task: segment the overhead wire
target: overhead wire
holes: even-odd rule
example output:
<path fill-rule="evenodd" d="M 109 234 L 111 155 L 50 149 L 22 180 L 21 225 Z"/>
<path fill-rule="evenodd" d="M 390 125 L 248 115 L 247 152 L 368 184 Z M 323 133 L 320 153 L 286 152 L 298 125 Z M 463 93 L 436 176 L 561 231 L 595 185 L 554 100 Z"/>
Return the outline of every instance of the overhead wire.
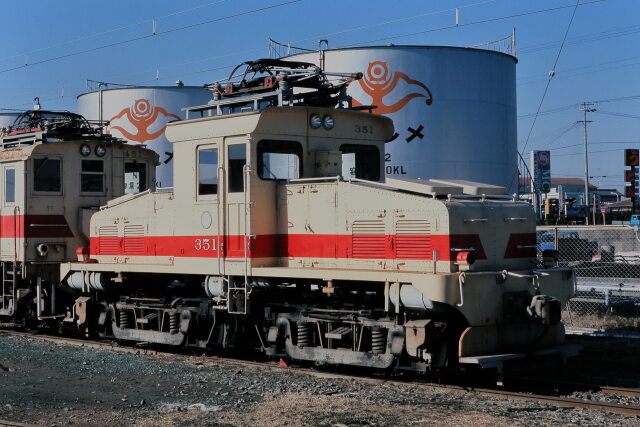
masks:
<path fill-rule="evenodd" d="M 543 145 L 541 148 L 548 149 L 556 142 L 565 135 L 571 131 L 577 128 L 578 128 L 578 123 L 574 122 L 564 131 L 560 134 L 558 135 L 550 141 Z"/>
<path fill-rule="evenodd" d="M 640 99 L 640 94 L 627 96 L 597 100 L 590 101 L 596 103 L 601 103 L 618 102 L 629 101 L 637 99 Z M 540 111 L 538 115 L 543 116 L 541 115 L 553 114 L 559 112 L 565 111 L 574 108 L 576 108 L 580 105 L 576 103 L 563 106 L 553 108 L 548 110 Z M 536 115 L 536 113 L 530 113 L 517 116 L 518 119 L 522 119 L 532 117 Z"/>
<path fill-rule="evenodd" d="M 580 0 L 577 0 L 575 4 L 561 44 L 556 56 L 553 66 L 548 76 L 548 80 L 534 116 L 526 139 L 523 148 L 519 151 L 521 158 L 525 151 L 540 113 L 545 98 L 550 86 L 551 81 L 555 73 L 556 68 L 566 40 L 580 2 Z M 511 187 L 518 175 L 518 171 L 516 169 L 509 186 Z"/>
<path fill-rule="evenodd" d="M 592 151 L 588 152 L 591 154 L 602 153 L 620 151 L 625 149 L 622 148 L 618 148 L 620 149 L 612 149 L 606 150 Z M 554 155 L 555 157 L 562 156 L 584 155 L 584 152 L 580 152 L 576 153 L 568 153 L 556 154 Z"/>
<path fill-rule="evenodd" d="M 25 68 L 30 66 L 37 65 L 54 61 L 91 52 L 122 45 L 155 37 L 173 33 L 201 26 L 223 21 L 280 7 L 287 6 L 304 1 L 305 0 L 290 0 L 285 2 L 245 11 L 221 17 L 195 23 L 171 29 L 129 39 L 111 43 L 58 56 L 38 61 L 32 63 L 4 69 L 0 69 L 0 74 Z"/>
<path fill-rule="evenodd" d="M 570 73 L 572 72 L 563 72 L 562 75 L 555 77 L 558 79 L 562 79 L 586 75 L 603 72 L 607 72 L 618 69 L 632 67 L 640 65 L 640 62 L 634 62 L 636 63 L 627 64 L 604 68 L 599 69 L 590 71 L 578 72 Z M 539 77 L 534 80 L 530 80 L 526 82 L 520 82 L 519 85 L 522 86 L 536 83 L 545 80 Z M 596 65 L 588 67 L 584 67 L 581 69 L 593 67 L 596 67 Z M 578 70 L 581 68 L 574 68 L 574 70 Z M 621 61 L 613 61 L 616 62 L 623 62 Z"/>
<path fill-rule="evenodd" d="M 466 23 L 462 23 L 436 28 L 426 30 L 403 34 L 364 41 L 343 46 L 344 47 L 351 47 L 366 44 L 406 37 L 450 29 L 464 27 L 481 24 L 530 15 L 555 11 L 573 7 L 576 8 L 577 6 L 573 4 L 569 5 L 565 5 L 551 8 L 542 9 L 515 14 L 476 21 Z M 584 6 L 603 2 L 607 0 L 593 0 L 579 4 L 579 6 Z"/>
<path fill-rule="evenodd" d="M 574 7 L 574 13 L 576 5 L 564 5 L 558 7 L 543 9 L 505 16 L 451 26 L 427 30 L 425 32 L 437 31 L 457 27 L 461 27 L 529 15 L 559 10 Z M 294 0 L 275 5 L 243 12 L 236 14 L 212 20 L 201 22 L 186 26 L 180 27 L 155 34 L 156 35 L 161 35 L 193 27 L 236 17 L 269 9 L 303 1 L 304 0 Z M 64 55 L 55 58 L 51 58 L 38 62 L 39 63 L 51 61 L 123 44 L 152 37 L 155 35 L 148 35 L 137 38 L 114 43 Z M 365 29 L 405 20 L 412 19 L 412 17 L 407 17 L 375 24 L 370 26 L 360 26 L 334 33 L 327 33 L 331 35 Z M 171 78 L 202 73 L 211 70 L 211 69 L 194 72 L 184 73 L 177 75 L 153 79 L 146 81 L 156 81 Z M 209 60 L 205 58 L 187 62 L 149 71 L 155 71 L 163 69 L 173 68 L 191 63 L 202 62 Z M 494 0 L 487 0 L 457 7 L 458 9 L 480 5 L 496 1 Z M 422 14 L 419 16 L 425 16 L 453 10 L 457 8 L 450 8 L 448 9 Z M 174 14 L 182 13 L 218 3 L 215 2 L 178 12 Z M 585 6 L 591 4 L 603 2 L 607 0 L 594 0 L 588 2 L 580 3 L 579 6 Z M 404 37 L 408 34 L 394 35 L 390 38 Z M 252 49 L 244 52 L 253 52 L 261 49 Z M 0 70 L 0 73 L 9 71 L 11 70 Z M 310 38 L 298 40 L 300 41 L 309 40 Z M 209 58 L 210 59 L 219 58 L 220 56 Z M 140 74 L 143 72 L 138 72 L 130 74 Z M 167 14 L 165 17 L 172 16 Z M 24 68 L 24 66 L 15 68 Z M 231 56 L 232 54 L 223 56 Z"/>
<path fill-rule="evenodd" d="M 601 110 L 599 109 L 595 111 L 596 113 L 601 114 L 613 116 L 629 118 L 636 119 L 640 119 L 640 115 L 635 115 L 623 113 L 607 111 Z"/>
<path fill-rule="evenodd" d="M 349 28 L 338 32 L 321 34 L 316 36 L 303 39 L 295 40 L 290 43 L 295 43 L 345 33 L 372 28 L 399 22 L 416 19 L 421 17 L 438 14 L 458 9 L 462 9 L 481 5 L 495 2 L 496 0 L 487 0 L 463 5 L 455 7 L 401 18 L 382 22 L 366 26 L 361 26 Z M 141 74 L 147 72 L 156 72 L 191 64 L 243 54 L 255 52 L 262 50 L 262 48 L 254 48 L 242 51 L 237 51 L 228 54 L 202 58 L 171 65 L 166 67 L 156 68 L 120 75 L 109 77 L 109 79 L 113 79 Z M 167 15 L 155 19 L 163 19 L 167 17 L 191 11 L 211 5 L 217 4 L 219 2 L 208 3 L 208 4 Z M 191 72 L 171 77 L 165 77 L 165 79 L 190 75 L 206 72 L 206 70 L 195 72 Z M 156 78 L 144 82 L 163 80 Z M 141 23 L 148 23 L 152 20 L 146 20 Z M 140 23 L 135 24 L 131 24 L 131 26 L 139 25 Z M 4 96 L 11 96 L 17 94 L 10 94 Z M 26 105 L 26 102 L 19 105 Z"/>
<path fill-rule="evenodd" d="M 557 53 L 555 60 L 548 77 L 547 83 L 542 96 L 535 116 L 533 121 L 531 125 L 524 145 L 520 153 L 524 153 L 534 128 L 537 121 L 538 115 L 540 111 L 554 75 L 555 75 L 555 71 L 567 37 L 576 13 L 580 0 L 577 0 L 573 10 L 563 38 L 563 41 Z"/>
<path fill-rule="evenodd" d="M 298 43 L 311 40 L 316 40 L 322 37 L 330 37 L 356 31 L 371 29 L 386 25 L 413 20 L 420 18 L 444 13 L 467 8 L 486 4 L 495 2 L 497 0 L 485 0 L 487 1 L 478 2 L 440 10 L 410 16 L 391 20 L 364 26 L 359 26 L 335 32 L 318 35 L 311 37 L 295 40 L 290 43 Z"/>
<path fill-rule="evenodd" d="M 640 32 L 640 25 L 631 25 L 633 26 L 622 27 L 609 30 L 592 33 L 589 34 L 568 39 L 566 45 L 571 46 L 597 41 L 605 39 L 630 35 Z M 560 41 L 552 41 L 518 48 L 520 53 L 533 53 L 544 50 L 552 49 L 556 47 L 560 44 Z"/>
<path fill-rule="evenodd" d="M 91 34 L 73 39 L 68 40 L 44 47 L 31 51 L 13 55 L 8 57 L 0 58 L 0 62 L 16 58 L 23 57 L 48 50 L 58 47 L 64 46 L 98 37 L 110 34 L 142 25 L 152 23 L 154 20 L 157 21 L 201 9 L 219 4 L 229 0 L 218 0 L 213 2 L 201 5 L 191 8 L 179 11 L 166 15 L 115 28 L 100 32 Z"/>

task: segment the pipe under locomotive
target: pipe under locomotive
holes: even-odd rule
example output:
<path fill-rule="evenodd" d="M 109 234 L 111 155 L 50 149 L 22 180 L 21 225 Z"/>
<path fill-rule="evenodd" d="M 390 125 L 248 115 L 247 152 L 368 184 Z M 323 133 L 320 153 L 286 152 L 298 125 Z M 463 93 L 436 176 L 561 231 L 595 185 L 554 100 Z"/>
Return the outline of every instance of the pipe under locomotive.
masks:
<path fill-rule="evenodd" d="M 535 353 L 568 355 L 559 311 L 575 291 L 574 270 L 556 267 L 552 252 L 543 254 L 544 268 L 537 267 L 535 219 L 531 206 L 504 194 L 504 188 L 463 181 L 384 179 L 385 142 L 395 133 L 390 119 L 350 107 L 345 87 L 359 75 L 334 75 L 335 83 L 312 64 L 265 60 L 249 63 L 239 82 L 211 85 L 215 98 L 208 104 L 187 109 L 187 120 L 170 123 L 165 134 L 174 146 L 174 188 L 170 191 L 132 193 L 109 201 L 92 215 L 86 243 L 77 249 L 78 261 L 60 263 L 61 286 L 75 295 L 61 321 L 85 332 L 127 340 L 206 348 L 258 349 L 271 356 L 316 362 L 423 371 L 464 364 L 496 367 L 505 359 Z M 248 78 L 250 73 L 267 73 L 265 77 Z"/>

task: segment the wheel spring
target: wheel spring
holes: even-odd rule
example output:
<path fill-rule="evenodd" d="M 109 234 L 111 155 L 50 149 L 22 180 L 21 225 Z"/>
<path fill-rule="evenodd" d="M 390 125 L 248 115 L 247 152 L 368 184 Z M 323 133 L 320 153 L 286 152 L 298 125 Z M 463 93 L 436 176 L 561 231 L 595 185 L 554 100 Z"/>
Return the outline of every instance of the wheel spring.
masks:
<path fill-rule="evenodd" d="M 299 347 L 312 346 L 312 332 L 310 323 L 297 323 L 297 344 Z"/>
<path fill-rule="evenodd" d="M 174 334 L 178 332 L 179 331 L 180 321 L 180 314 L 175 312 L 171 312 L 173 313 L 169 313 L 169 327 L 170 333 Z"/>
<path fill-rule="evenodd" d="M 126 329 L 130 328 L 130 318 L 129 311 L 127 310 L 120 310 L 119 313 L 119 327 L 122 329 Z"/>
<path fill-rule="evenodd" d="M 385 330 L 381 328 L 373 328 L 371 331 L 371 346 L 373 354 L 380 354 L 385 352 L 386 346 L 386 341 L 387 339 Z"/>

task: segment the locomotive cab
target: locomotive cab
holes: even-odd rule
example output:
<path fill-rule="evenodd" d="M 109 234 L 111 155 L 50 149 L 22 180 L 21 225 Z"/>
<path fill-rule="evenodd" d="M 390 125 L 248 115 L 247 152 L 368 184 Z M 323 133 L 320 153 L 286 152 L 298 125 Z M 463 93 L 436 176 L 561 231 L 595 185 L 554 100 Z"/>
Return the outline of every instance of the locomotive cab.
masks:
<path fill-rule="evenodd" d="M 2 221 L 0 232 L 0 256 L 3 287 L 0 315 L 15 316 L 22 300 L 25 310 L 31 310 L 33 300 L 39 320 L 65 315 L 59 312 L 65 307 L 55 301 L 56 284 L 60 282 L 59 263 L 77 259 L 76 249 L 89 245 L 89 225 L 91 216 L 110 199 L 126 194 L 154 188 L 154 169 L 158 157 L 145 147 L 130 146 L 102 132 L 99 126 L 74 113 L 33 110 L 21 114 L 12 127 L 3 132 L 0 141 L 1 193 L 0 210 Z"/>

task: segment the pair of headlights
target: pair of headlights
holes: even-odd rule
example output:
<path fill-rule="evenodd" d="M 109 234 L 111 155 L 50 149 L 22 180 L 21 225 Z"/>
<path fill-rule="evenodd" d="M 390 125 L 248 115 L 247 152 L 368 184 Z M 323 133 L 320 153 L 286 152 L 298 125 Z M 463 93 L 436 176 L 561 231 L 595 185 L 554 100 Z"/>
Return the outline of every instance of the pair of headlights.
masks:
<path fill-rule="evenodd" d="M 82 144 L 80 148 L 80 152 L 82 156 L 86 156 L 90 155 L 92 151 L 91 148 L 88 144 Z M 103 157 L 106 153 L 106 149 L 105 147 L 101 145 L 97 145 L 95 149 L 95 154 L 99 157 Z"/>
<path fill-rule="evenodd" d="M 334 118 L 328 114 L 321 118 L 322 117 L 318 114 L 313 113 L 309 119 L 309 124 L 311 128 L 316 129 L 320 128 L 322 126 L 325 130 L 330 130 L 334 128 L 335 124 Z"/>

